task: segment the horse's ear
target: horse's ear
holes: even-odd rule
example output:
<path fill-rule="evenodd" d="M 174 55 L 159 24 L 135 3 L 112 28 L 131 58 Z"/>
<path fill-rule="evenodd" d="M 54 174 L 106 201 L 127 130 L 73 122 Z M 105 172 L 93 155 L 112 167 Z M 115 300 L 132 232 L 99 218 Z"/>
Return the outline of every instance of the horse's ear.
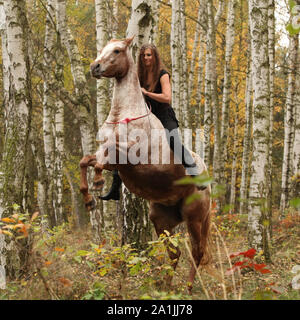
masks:
<path fill-rule="evenodd" d="M 125 39 L 126 46 L 128 47 L 132 42 L 135 36 L 134 34 L 133 37 Z"/>

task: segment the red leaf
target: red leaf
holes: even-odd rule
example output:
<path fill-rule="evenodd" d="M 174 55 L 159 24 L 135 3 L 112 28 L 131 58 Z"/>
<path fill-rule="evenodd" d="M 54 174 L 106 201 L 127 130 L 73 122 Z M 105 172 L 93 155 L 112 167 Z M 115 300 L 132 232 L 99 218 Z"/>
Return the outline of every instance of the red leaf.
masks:
<path fill-rule="evenodd" d="M 256 268 L 254 269 L 258 271 L 266 267 L 266 265 L 264 264 L 253 264 L 253 267 Z"/>
<path fill-rule="evenodd" d="M 246 262 L 244 261 L 239 261 L 234 264 L 235 267 L 241 266 Z"/>
<path fill-rule="evenodd" d="M 256 251 L 254 248 L 252 248 L 248 250 L 243 252 L 236 252 L 231 254 L 230 257 L 231 258 L 241 255 L 243 255 L 245 257 L 249 257 L 247 258 L 253 259 L 254 255 L 255 257 Z"/>
<path fill-rule="evenodd" d="M 249 249 L 248 251 L 244 252 L 243 253 L 244 256 L 249 258 L 252 259 L 253 259 L 254 255 L 255 257 L 256 252 L 257 251 L 253 248 Z"/>
<path fill-rule="evenodd" d="M 267 269 L 266 269 L 257 270 L 263 274 L 269 273 L 273 273 L 269 270 Z"/>

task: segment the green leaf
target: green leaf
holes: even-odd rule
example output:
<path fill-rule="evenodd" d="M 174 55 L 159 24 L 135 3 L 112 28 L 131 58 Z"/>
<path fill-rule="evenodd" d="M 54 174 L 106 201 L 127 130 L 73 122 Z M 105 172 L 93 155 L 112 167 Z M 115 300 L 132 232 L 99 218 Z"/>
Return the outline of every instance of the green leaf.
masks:
<path fill-rule="evenodd" d="M 290 10 L 294 9 L 292 8 L 294 7 L 298 4 L 293 0 L 289 0 L 288 4 L 289 3 Z"/>
<path fill-rule="evenodd" d="M 12 207 L 14 211 L 18 211 L 20 207 L 18 204 L 14 203 L 12 206 Z"/>
<path fill-rule="evenodd" d="M 295 198 L 290 200 L 290 205 L 295 208 L 298 209 L 296 208 L 300 208 L 300 198 Z"/>
<path fill-rule="evenodd" d="M 188 205 L 195 201 L 199 199 L 201 199 L 202 195 L 197 193 L 193 193 L 195 194 L 192 194 L 186 198 L 185 203 L 187 205 Z"/>
<path fill-rule="evenodd" d="M 90 254 L 90 252 L 85 250 L 79 250 L 78 252 L 77 250 L 76 256 L 86 256 Z"/>
<path fill-rule="evenodd" d="M 74 256 L 73 258 L 76 262 L 81 263 L 82 261 L 81 257 L 79 256 Z"/>
<path fill-rule="evenodd" d="M 292 25 L 293 24 L 288 24 L 286 27 L 286 29 L 289 33 L 291 36 L 298 34 L 300 32 L 300 28 L 294 29 Z"/>
<path fill-rule="evenodd" d="M 106 268 L 102 268 L 99 272 L 99 275 L 103 277 L 104 276 L 106 275 L 108 271 L 107 270 Z"/>

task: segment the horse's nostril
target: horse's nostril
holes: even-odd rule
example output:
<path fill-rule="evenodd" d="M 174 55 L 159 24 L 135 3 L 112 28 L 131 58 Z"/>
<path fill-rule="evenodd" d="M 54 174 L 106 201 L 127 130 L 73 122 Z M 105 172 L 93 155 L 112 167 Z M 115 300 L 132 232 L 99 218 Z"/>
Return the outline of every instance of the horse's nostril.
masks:
<path fill-rule="evenodd" d="M 93 69 L 94 71 L 98 71 L 100 68 L 100 64 L 99 63 L 95 65 Z"/>
<path fill-rule="evenodd" d="M 100 69 L 100 65 L 98 62 L 97 64 L 91 65 L 91 71 L 94 72 L 98 72 Z"/>

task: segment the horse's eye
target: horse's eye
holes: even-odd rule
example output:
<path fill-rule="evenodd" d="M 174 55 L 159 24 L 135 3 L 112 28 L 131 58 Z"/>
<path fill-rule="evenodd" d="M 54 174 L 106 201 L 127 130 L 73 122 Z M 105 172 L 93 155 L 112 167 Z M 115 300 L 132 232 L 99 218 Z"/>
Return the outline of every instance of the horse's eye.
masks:
<path fill-rule="evenodd" d="M 120 52 L 121 51 L 117 49 L 115 50 L 114 51 L 115 54 L 119 54 Z"/>

